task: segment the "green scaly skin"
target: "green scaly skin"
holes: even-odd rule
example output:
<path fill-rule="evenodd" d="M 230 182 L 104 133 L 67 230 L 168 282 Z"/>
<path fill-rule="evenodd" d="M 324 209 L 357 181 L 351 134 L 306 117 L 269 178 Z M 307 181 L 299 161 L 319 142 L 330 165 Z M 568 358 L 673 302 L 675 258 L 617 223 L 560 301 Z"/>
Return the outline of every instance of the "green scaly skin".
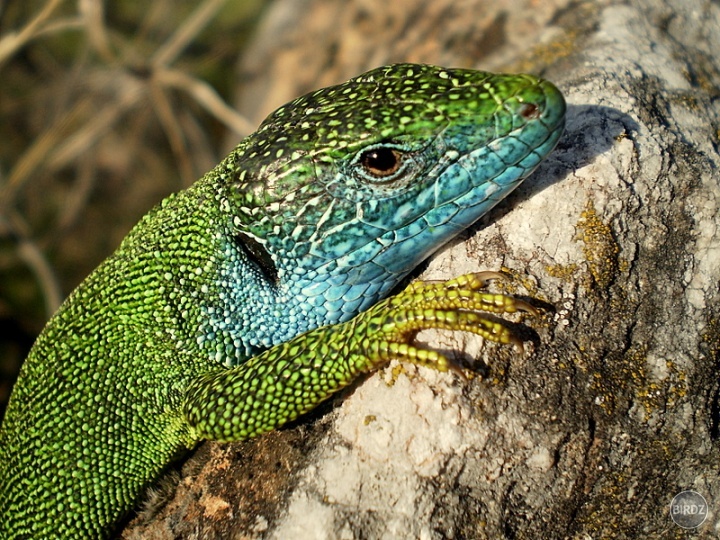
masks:
<path fill-rule="evenodd" d="M 410 345 L 414 334 L 433 327 L 472 332 L 505 344 L 514 339 L 501 320 L 484 316 L 532 309 L 513 298 L 481 292 L 488 274 L 467 275 L 441 284 L 415 283 L 395 297 L 385 297 L 409 272 L 461 230 L 476 221 L 521 182 L 554 147 L 563 129 L 565 108 L 561 94 L 550 83 L 525 75 L 508 75 L 405 64 L 379 68 L 339 85 L 306 95 L 277 110 L 214 169 L 187 190 L 169 197 L 139 222 L 116 251 L 71 294 L 40 335 L 22 369 L 0 431 L 0 539 L 37 538 L 106 538 L 168 464 L 204 439 L 241 440 L 272 430 L 308 411 L 340 389 L 393 358 L 445 370 L 453 367 L 443 355 Z"/>

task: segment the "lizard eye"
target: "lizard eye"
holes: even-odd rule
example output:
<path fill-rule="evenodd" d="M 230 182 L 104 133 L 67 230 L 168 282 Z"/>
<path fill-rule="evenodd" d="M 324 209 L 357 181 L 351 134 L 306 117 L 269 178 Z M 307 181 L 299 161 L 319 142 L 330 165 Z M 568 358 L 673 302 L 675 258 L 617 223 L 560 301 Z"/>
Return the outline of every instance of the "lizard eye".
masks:
<path fill-rule="evenodd" d="M 394 148 L 384 147 L 379 147 L 363 152 L 360 157 L 360 163 L 366 173 L 377 178 L 383 178 L 394 174 L 400 169 L 403 159 L 403 154 Z"/>

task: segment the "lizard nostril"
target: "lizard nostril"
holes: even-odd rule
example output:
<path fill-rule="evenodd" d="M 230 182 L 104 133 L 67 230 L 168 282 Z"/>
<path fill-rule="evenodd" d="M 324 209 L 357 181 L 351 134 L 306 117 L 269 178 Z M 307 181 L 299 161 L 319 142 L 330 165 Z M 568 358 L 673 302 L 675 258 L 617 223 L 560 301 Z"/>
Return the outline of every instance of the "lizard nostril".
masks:
<path fill-rule="evenodd" d="M 527 103 L 520 108 L 519 113 L 522 117 L 528 120 L 535 119 L 539 117 L 541 113 L 540 108 L 535 104 L 531 103 Z"/>

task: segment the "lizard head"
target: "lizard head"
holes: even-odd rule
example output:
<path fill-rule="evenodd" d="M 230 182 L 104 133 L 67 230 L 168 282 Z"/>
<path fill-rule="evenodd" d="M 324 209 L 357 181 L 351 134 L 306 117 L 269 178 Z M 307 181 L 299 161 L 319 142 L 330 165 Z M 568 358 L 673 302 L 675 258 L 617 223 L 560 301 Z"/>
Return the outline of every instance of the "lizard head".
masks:
<path fill-rule="evenodd" d="M 421 262 L 459 232 L 476 221 L 521 182 L 554 147 L 564 127 L 565 104 L 561 94 L 552 84 L 528 75 L 499 75 L 485 72 L 420 65 L 400 64 L 374 69 L 343 84 L 312 92 L 278 109 L 220 165 L 221 177 L 227 178 L 225 206 L 232 216 L 233 230 L 250 256 L 284 294 L 319 314 L 323 324 L 344 320 L 375 302 Z"/>

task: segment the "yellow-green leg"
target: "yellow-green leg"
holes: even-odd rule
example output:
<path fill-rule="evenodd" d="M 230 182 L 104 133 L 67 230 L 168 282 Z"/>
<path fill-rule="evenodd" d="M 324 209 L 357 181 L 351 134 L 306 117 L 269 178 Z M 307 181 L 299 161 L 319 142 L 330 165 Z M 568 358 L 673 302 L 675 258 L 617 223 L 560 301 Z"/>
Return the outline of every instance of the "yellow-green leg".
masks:
<path fill-rule="evenodd" d="M 360 375 L 377 369 L 393 359 L 425 366 L 441 371 L 455 368 L 449 359 L 439 352 L 413 345 L 412 340 L 419 331 L 433 329 L 469 332 L 498 343 L 523 346 L 507 325 L 496 315 L 524 311 L 536 315 L 536 310 L 525 302 L 506 295 L 483 292 L 488 280 L 502 276 L 491 271 L 464 275 L 442 283 L 415 282 L 397 295 L 384 300 L 348 322 L 316 329 L 270 349 L 235 368 L 219 370 L 200 378 L 190 386 L 184 406 L 185 418 L 200 438 L 223 440 L 242 440 L 276 428 L 310 410 L 352 382 Z"/>

